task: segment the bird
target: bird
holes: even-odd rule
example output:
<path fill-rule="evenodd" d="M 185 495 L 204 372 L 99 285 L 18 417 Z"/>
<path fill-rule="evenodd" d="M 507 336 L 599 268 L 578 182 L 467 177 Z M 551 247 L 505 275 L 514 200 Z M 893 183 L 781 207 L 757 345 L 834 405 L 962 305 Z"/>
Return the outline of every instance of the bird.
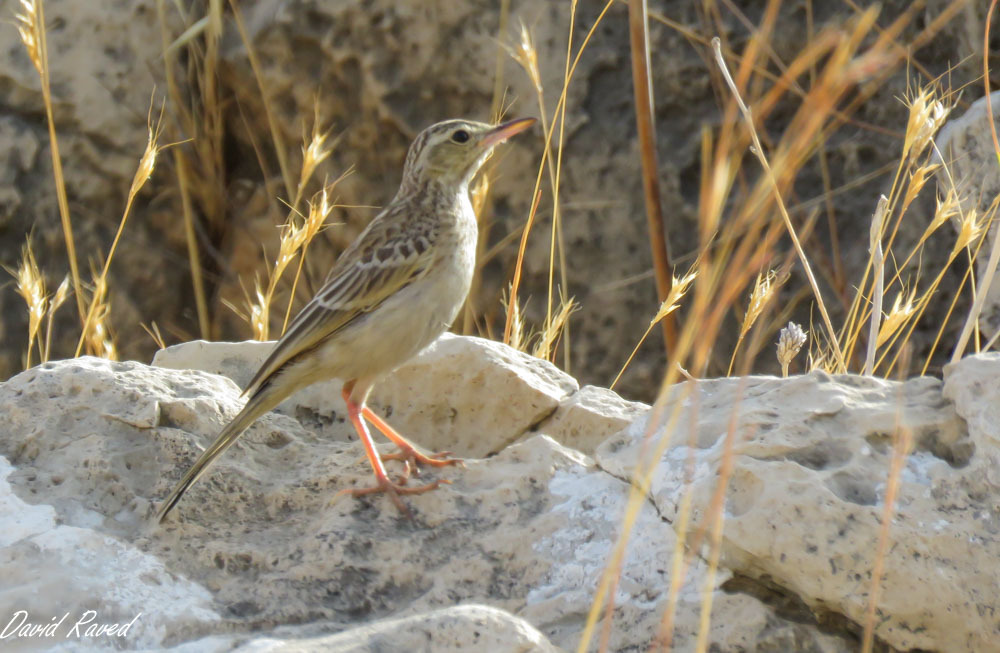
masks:
<path fill-rule="evenodd" d="M 535 118 L 522 118 L 495 125 L 460 118 L 433 124 L 419 133 L 407 151 L 400 187 L 392 200 L 339 256 L 318 292 L 298 313 L 245 388 L 246 404 L 193 464 L 162 503 L 156 521 L 162 523 L 192 485 L 259 418 L 296 391 L 323 380 L 340 379 L 348 417 L 358 435 L 374 473 L 373 486 L 340 490 L 337 496 L 385 493 L 404 516 L 411 516 L 400 496 L 428 492 L 449 481 L 440 480 L 421 486 L 405 485 L 411 471 L 419 472 L 419 464 L 438 467 L 462 463 L 448 452 L 425 454 L 365 405 L 374 384 L 436 340 L 454 321 L 468 294 L 474 274 L 478 226 L 468 193 L 470 181 L 500 143 L 534 125 Z M 365 419 L 397 446 L 400 452 L 379 456 Z M 388 477 L 383 459 L 404 460 L 407 473 L 396 483 Z"/>

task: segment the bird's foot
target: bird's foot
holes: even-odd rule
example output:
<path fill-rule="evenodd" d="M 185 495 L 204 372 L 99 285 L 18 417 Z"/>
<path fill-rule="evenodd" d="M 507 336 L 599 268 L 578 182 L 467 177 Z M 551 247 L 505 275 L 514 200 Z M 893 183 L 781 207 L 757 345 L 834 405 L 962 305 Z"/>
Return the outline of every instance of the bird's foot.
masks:
<path fill-rule="evenodd" d="M 451 484 L 450 480 L 442 479 L 420 486 L 406 486 L 407 477 L 401 478 L 399 482 L 395 483 L 388 478 L 376 475 L 374 486 L 361 488 L 346 488 L 338 491 L 331 503 L 346 495 L 356 497 L 372 494 L 385 493 L 402 515 L 412 520 L 412 514 L 401 498 L 401 495 L 412 495 L 421 494 L 436 489 L 442 485 Z"/>
<path fill-rule="evenodd" d="M 420 475 L 419 465 L 426 465 L 434 467 L 444 467 L 452 465 L 464 467 L 464 459 L 449 457 L 452 452 L 446 451 L 426 454 L 411 446 L 397 445 L 400 451 L 394 453 L 381 455 L 382 460 L 399 460 L 404 461 L 406 468 L 405 477 Z"/>

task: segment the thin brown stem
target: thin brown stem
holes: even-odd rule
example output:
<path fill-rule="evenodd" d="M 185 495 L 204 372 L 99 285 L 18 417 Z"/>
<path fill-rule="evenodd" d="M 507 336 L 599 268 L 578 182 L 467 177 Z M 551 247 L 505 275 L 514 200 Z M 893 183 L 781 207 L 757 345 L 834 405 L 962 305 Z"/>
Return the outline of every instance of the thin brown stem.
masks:
<path fill-rule="evenodd" d="M 671 286 L 671 266 L 667 243 L 658 178 L 659 168 L 656 149 L 656 135 L 653 117 L 653 98 L 651 84 L 648 33 L 648 15 L 647 0 L 629 0 L 629 13 L 630 43 L 635 103 L 636 118 L 643 175 L 643 185 L 651 250 L 659 301 L 663 302 L 668 296 Z M 677 338 L 675 317 L 668 315 L 662 321 L 665 347 L 669 355 L 675 347 Z"/>

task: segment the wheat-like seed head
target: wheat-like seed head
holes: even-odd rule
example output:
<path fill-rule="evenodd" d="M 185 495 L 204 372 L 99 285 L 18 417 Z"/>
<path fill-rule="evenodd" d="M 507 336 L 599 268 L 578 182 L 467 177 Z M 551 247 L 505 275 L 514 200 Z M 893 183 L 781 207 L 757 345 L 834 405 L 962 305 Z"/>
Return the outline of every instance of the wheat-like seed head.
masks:
<path fill-rule="evenodd" d="M 520 41 L 508 49 L 512 57 L 525 71 L 532 82 L 537 92 L 541 93 L 542 87 L 542 83 L 539 70 L 537 52 L 533 42 L 531 34 L 527 27 L 522 23 L 520 26 Z"/>
<path fill-rule="evenodd" d="M 981 234 L 983 230 L 983 224 L 976 209 L 972 208 L 963 215 L 960 223 L 958 236 L 949 257 L 949 263 L 963 250 L 976 240 Z"/>
<path fill-rule="evenodd" d="M 268 310 L 267 311 L 268 303 L 260 283 L 259 279 L 255 279 L 255 293 L 256 297 L 255 301 L 248 298 L 247 303 L 249 311 L 249 320 L 255 340 L 264 341 L 268 339 L 269 333 L 269 326 L 267 322 Z"/>
<path fill-rule="evenodd" d="M 22 13 L 16 13 L 15 18 L 20 37 L 29 57 L 40 76 L 43 75 L 43 62 L 40 50 L 41 38 L 39 21 L 36 0 L 20 0 L 22 8 Z"/>
<path fill-rule="evenodd" d="M 510 338 L 507 344 L 516 350 L 520 351 L 524 351 L 525 340 L 524 333 L 525 325 L 519 304 L 515 302 L 511 305 L 510 287 L 508 291 L 501 296 L 501 301 L 505 308 L 510 310 L 512 328 Z"/>
<path fill-rule="evenodd" d="M 323 227 L 336 205 L 336 200 L 331 200 L 331 191 L 340 181 L 350 175 L 353 170 L 349 169 L 333 182 L 326 185 L 317 193 L 318 199 L 314 199 L 309 202 L 309 210 L 304 225 L 304 245 L 308 244 Z"/>
<path fill-rule="evenodd" d="M 947 105 L 936 97 L 937 93 L 936 88 L 931 84 L 918 90 L 914 97 L 909 102 L 909 116 L 904 140 L 903 157 L 912 160 L 920 156 L 926 148 L 933 136 L 944 122 L 951 110 L 951 105 Z"/>
<path fill-rule="evenodd" d="M 38 333 L 41 323 L 49 305 L 44 278 L 41 274 L 30 245 L 26 244 L 23 249 L 22 260 L 15 275 L 17 292 L 23 297 L 28 307 L 29 321 L 29 347 L 34 340 Z"/>
<path fill-rule="evenodd" d="M 876 341 L 876 346 L 880 347 L 888 341 L 893 335 L 900 328 L 907 322 L 917 309 L 915 302 L 915 290 L 912 290 L 908 293 L 902 291 L 898 293 L 889 312 L 881 323 Z"/>
<path fill-rule="evenodd" d="M 922 244 L 939 228 L 950 219 L 960 213 L 960 205 L 958 197 L 954 190 L 950 188 L 947 191 L 944 198 L 938 197 L 936 201 L 936 208 L 932 219 L 919 240 L 918 244 Z"/>
<path fill-rule="evenodd" d="M 306 239 L 306 221 L 301 225 L 297 225 L 291 220 L 282 227 L 279 239 L 279 250 L 273 266 L 272 279 L 276 280 L 281 277 L 288 265 L 294 258 L 296 254 Z"/>
<path fill-rule="evenodd" d="M 93 315 L 88 332 L 85 336 L 89 351 L 102 358 L 110 360 L 118 360 L 118 355 L 113 335 L 110 325 L 110 316 L 111 308 L 108 296 L 108 288 L 106 280 L 95 268 L 91 270 L 94 288 L 92 301 L 93 305 Z"/>
<path fill-rule="evenodd" d="M 580 307 L 573 298 L 563 298 L 552 320 L 540 334 L 537 341 L 532 349 L 533 356 L 547 360 L 551 360 L 552 350 L 566 325 L 571 314 Z"/>
<path fill-rule="evenodd" d="M 52 313 L 59 309 L 69 296 L 70 286 L 70 277 L 68 274 L 62 281 L 58 287 L 50 302 L 49 312 Z"/>
<path fill-rule="evenodd" d="M 298 186 L 298 192 L 301 193 L 306 184 L 313 174 L 317 166 L 329 157 L 333 149 L 334 143 L 329 147 L 325 147 L 326 141 L 330 134 L 329 130 L 322 132 L 319 127 L 319 104 L 317 99 L 314 108 L 314 119 L 311 134 L 307 140 L 304 136 L 302 149 L 303 159 Z"/>
<path fill-rule="evenodd" d="M 135 173 L 129 192 L 129 199 L 133 198 L 152 175 L 160 148 L 158 142 L 162 120 L 162 107 L 160 117 L 154 127 L 150 114 L 147 121 L 147 144 Z M 153 104 L 151 100 L 150 107 L 151 114 Z"/>
<path fill-rule="evenodd" d="M 685 296 L 698 273 L 696 269 L 692 269 L 680 279 L 672 275 L 672 281 L 670 290 L 666 299 L 662 302 L 660 307 L 649 324 L 653 325 L 660 321 L 669 314 L 679 308 L 679 302 Z"/>
<path fill-rule="evenodd" d="M 747 334 L 761 314 L 768 300 L 774 292 L 775 288 L 774 281 L 778 274 L 773 270 L 768 270 L 766 274 L 758 273 L 752 290 L 749 301 L 740 330 L 740 337 L 742 338 Z"/>
<path fill-rule="evenodd" d="M 928 164 L 917 167 L 910 175 L 909 182 L 904 195 L 900 214 L 904 213 L 923 188 L 932 173 L 940 167 L 940 164 Z"/>

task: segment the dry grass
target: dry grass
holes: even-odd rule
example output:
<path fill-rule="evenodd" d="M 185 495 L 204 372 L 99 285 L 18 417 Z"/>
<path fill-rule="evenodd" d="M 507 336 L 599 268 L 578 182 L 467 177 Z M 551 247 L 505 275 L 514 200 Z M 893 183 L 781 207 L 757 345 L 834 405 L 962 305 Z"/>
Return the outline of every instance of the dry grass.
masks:
<path fill-rule="evenodd" d="M 783 198 L 806 158 L 816 153 L 834 128 L 850 115 L 843 112 L 867 93 L 875 70 L 885 74 L 904 57 L 892 40 L 903 24 L 898 21 L 864 50 L 860 49 L 875 25 L 875 13 L 869 10 L 841 30 L 827 28 L 788 66 L 769 92 L 758 86 L 762 96 L 756 113 L 741 101 L 741 89 L 750 86 L 750 77 L 762 69 L 758 60 L 769 39 L 769 11 L 741 55 L 730 55 L 740 63 L 736 75 L 728 75 L 722 42 L 714 42 L 717 63 L 748 130 L 740 134 L 729 128 L 735 105 L 730 103 L 717 135 L 704 137 L 700 226 L 702 242 L 695 292 L 676 352 L 672 352 L 633 478 L 633 485 L 618 544 L 608 560 L 578 650 L 588 650 L 601 615 L 605 621 L 598 648 L 606 651 L 613 616 L 613 596 L 629 536 L 669 437 L 654 433 L 671 434 L 677 414 L 663 414 L 665 390 L 674 385 L 681 365 L 697 373 L 703 369 L 719 326 L 719 317 L 749 283 L 747 270 L 761 270 L 774 255 L 776 223 L 789 236 L 820 317 L 825 341 L 814 344 L 813 364 L 834 371 L 847 371 L 850 359 L 848 354 L 860 341 L 860 328 L 874 310 L 879 314 L 869 323 L 871 357 L 883 346 L 882 358 L 868 366 L 890 374 L 899 353 L 905 351 L 914 326 L 941 279 L 941 271 L 918 298 L 902 284 L 914 287 L 918 280 L 903 281 L 899 272 L 889 281 L 863 279 L 844 328 L 837 331 Z M 701 621 L 695 650 L 707 651 L 714 569 L 717 563 L 724 520 L 725 493 L 736 449 L 738 402 L 734 409 L 715 490 L 699 526 L 691 521 L 692 500 L 690 478 L 673 527 L 686 547 L 675 552 L 666 608 L 656 649 L 670 649 L 676 608 L 685 573 L 707 537 L 709 580 L 703 590 Z M 911 101 L 911 116 L 896 178 L 909 184 L 894 184 L 894 192 L 877 213 L 872 229 L 870 271 L 885 260 L 879 253 L 883 241 L 889 253 L 901 213 L 908 209 L 933 169 L 925 154 L 950 107 L 937 98 L 934 84 L 919 89 Z M 746 138 L 764 170 L 763 178 L 745 194 L 724 226 L 721 217 L 735 177 L 739 155 Z M 784 136 L 766 149 L 755 127 L 789 88 L 801 97 L 800 111 L 790 120 Z M 764 329 L 755 326 L 773 294 L 767 274 L 760 273 L 753 284 L 736 345 L 754 330 L 757 337 Z M 947 265 L 964 252 L 972 265 L 985 223 L 974 215 L 965 215 Z M 803 329 L 790 323 L 779 339 L 778 357 L 784 373 L 806 340 Z M 872 297 L 890 288 L 900 297 L 882 320 L 881 299 Z M 946 201 L 931 233 L 957 211 L 957 201 Z M 697 422 L 697 396 L 691 379 L 682 391 L 692 398 L 691 423 Z M 897 479 L 905 452 L 895 457 L 889 477 Z M 799 88 L 797 77 L 814 69 L 808 88 Z M 872 562 L 878 570 L 884 558 L 884 547 Z M 896 218 L 892 233 L 885 232 L 889 214 Z M 740 376 L 750 371 L 750 360 L 745 357 Z M 888 496 L 886 502 L 889 511 L 896 497 Z M 768 219 L 777 212 L 780 222 Z M 737 358 L 733 351 L 730 369 Z M 781 3 L 770 2 L 769 10 Z"/>
<path fill-rule="evenodd" d="M 49 134 L 54 179 L 61 222 L 79 315 L 82 323 L 85 315 L 84 297 L 82 292 L 76 251 L 61 159 L 53 114 L 53 106 L 50 83 L 47 37 L 44 14 L 44 0 L 20 0 L 22 12 L 15 15 L 18 31 L 29 57 L 40 77 L 42 94 Z"/>
<path fill-rule="evenodd" d="M 150 121 L 147 128 L 148 132 L 147 145 L 141 157 L 129 189 L 122 217 L 99 276 L 95 281 L 95 290 L 84 318 L 82 331 L 75 355 L 79 357 L 85 346 L 88 353 L 99 355 L 114 350 L 107 347 L 109 329 L 107 323 L 110 309 L 107 298 L 107 290 L 108 274 L 128 219 L 131 214 L 136 196 L 152 175 L 158 154 L 162 148 L 158 142 L 162 120 L 162 109 L 159 120 L 154 125 L 151 121 L 152 103 L 150 109 Z"/>
<path fill-rule="evenodd" d="M 619 536 L 596 592 L 578 650 L 589 650 L 600 627 L 597 647 L 607 651 L 614 622 L 614 597 L 628 542 L 658 465 L 678 425 L 679 413 L 667 409 L 669 393 L 690 397 L 692 426 L 697 420 L 697 384 L 730 327 L 736 343 L 720 360 L 743 379 L 756 369 L 757 355 L 777 335 L 777 358 L 784 377 L 808 340 L 809 368 L 891 377 L 910 370 L 915 328 L 930 321 L 938 333 L 922 368 L 926 371 L 964 291 L 974 298 L 951 358 L 982 347 L 976 325 L 993 278 L 975 279 L 974 264 L 986 244 L 998 201 L 987 211 L 964 210 L 954 181 L 938 200 L 933 218 L 910 251 L 897 251 L 900 228 L 933 175 L 951 179 L 947 166 L 934 162 L 935 136 L 958 99 L 940 80 L 924 78 L 903 99 L 909 111 L 889 192 L 877 202 L 869 233 L 869 258 L 858 275 L 844 267 L 833 223 L 832 189 L 825 148 L 836 130 L 847 123 L 867 129 L 886 129 L 860 123 L 854 115 L 892 71 L 910 61 L 908 53 L 929 40 L 962 6 L 961 0 L 950 3 L 910 44 L 897 39 L 916 14 L 914 7 L 880 27 L 875 8 L 859 8 L 852 20 L 815 30 L 811 2 L 806 2 L 810 37 L 791 62 L 782 62 L 771 47 L 781 0 L 768 0 L 759 25 L 747 24 L 748 40 L 740 51 L 712 35 L 655 13 L 648 15 L 699 46 L 723 108 L 719 124 L 702 131 L 695 263 L 680 277 L 655 256 L 663 301 L 648 308 L 649 325 L 611 385 L 616 385 L 655 325 L 676 320 L 676 330 L 631 486 Z M 171 150 L 201 336 L 217 331 L 196 228 L 199 218 L 210 228 L 221 228 L 226 219 L 225 96 L 219 85 L 219 43 L 228 24 L 222 0 L 208 0 L 202 17 L 187 15 L 181 4 L 172 4 L 186 29 L 175 38 L 168 30 L 164 0 L 158 0 L 170 116 L 150 123 L 147 144 L 132 181 L 115 237 L 88 294 L 80 279 L 52 110 L 42 0 L 22 0 L 17 22 L 22 42 L 39 75 L 49 128 L 56 190 L 71 273 L 51 295 L 29 244 L 12 275 L 29 311 L 25 366 L 49 359 L 54 314 L 73 291 L 82 324 L 77 351 L 116 358 L 109 290 L 113 261 L 136 198 L 154 172 L 164 128 L 177 140 L 192 138 L 190 146 Z M 488 250 L 491 177 L 487 170 L 471 193 L 482 235 L 475 287 L 480 286 L 483 264 L 503 248 L 518 248 L 505 305 L 503 341 L 533 355 L 570 366 L 570 326 L 576 305 L 568 285 L 567 261 L 575 254 L 564 246 L 562 194 L 568 92 L 581 57 L 616 1 L 608 0 L 577 45 L 577 1 L 567 7 L 568 27 L 562 86 L 554 110 L 547 106 L 537 52 L 530 30 L 522 25 L 512 42 L 499 49 L 492 113 L 498 120 L 504 109 L 502 52 L 514 58 L 533 85 L 544 141 L 524 228 Z M 272 328 L 287 328 L 307 266 L 307 252 L 338 203 L 332 191 L 343 176 L 309 194 L 336 141 L 321 125 L 317 101 L 310 132 L 303 137 L 301 165 L 296 178 L 259 61 L 235 0 L 229 0 L 231 23 L 244 44 L 270 134 L 262 140 L 251 135 L 269 197 L 288 206 L 275 257 L 264 261 L 265 276 L 244 281 L 245 310 L 239 309 L 256 339 L 270 339 Z M 694 518 L 693 456 L 674 525 L 680 545 L 674 553 L 657 648 L 669 650 L 686 573 L 708 544 L 696 651 L 707 651 L 715 575 L 722 550 L 727 486 L 740 450 L 740 402 L 734 403 L 716 484 L 700 521 Z M 525 255 L 543 204 L 543 179 L 551 202 L 544 322 L 527 324 L 521 288 Z M 805 235 L 813 222 L 794 219 L 794 181 L 814 156 L 819 165 L 832 241 L 829 261 L 817 256 Z M 863 642 L 870 649 L 899 477 L 913 439 L 901 425 L 894 440 Z M 656 214 L 655 133 L 649 113 L 640 112 L 645 187 L 650 215 Z M 946 316 L 926 314 L 947 272 L 956 264 L 966 268 L 961 286 Z M 922 257 L 950 221 L 959 227 L 941 270 L 925 270 Z M 795 304 L 787 295 L 809 302 L 819 316 L 808 332 L 790 320 Z M 488 320 L 469 303 L 464 314 L 464 330 L 489 330 Z M 700 7 L 707 25 L 722 26 L 720 5 L 706 2 Z M 780 106 L 794 108 L 780 130 L 762 128 Z M 500 0 L 500 40 L 505 42 L 509 2 Z M 1000 238 L 989 244 L 990 270 L 1000 262 Z M 795 264 L 806 282 L 792 289 L 787 269 Z M 655 89 L 638 90 L 638 105 L 653 105 Z M 271 313 L 286 285 L 289 299 L 274 318 Z M 159 346 L 166 344 L 155 322 L 146 330 Z M 277 160 L 279 174 L 269 174 L 270 160 Z M 757 160 L 752 166 L 744 159 L 748 149 Z M 636 49 L 637 62 L 650 54 Z"/>
<path fill-rule="evenodd" d="M 21 264 L 16 271 L 7 270 L 16 279 L 16 291 L 25 301 L 28 311 L 28 343 L 25 358 L 25 368 L 31 367 L 31 355 L 44 317 L 48 310 L 48 297 L 45 284 L 29 242 L 23 247 Z"/>
<path fill-rule="evenodd" d="M 518 297 L 527 245 L 536 218 L 541 196 L 541 181 L 547 165 L 551 159 L 549 155 L 553 134 L 552 123 L 558 117 L 563 118 L 565 114 L 564 108 L 570 83 L 582 55 L 601 22 L 616 0 L 608 0 L 581 43 L 572 62 L 565 71 L 563 87 L 552 120 L 548 119 L 542 106 L 544 146 L 532 195 L 532 200 L 527 221 L 522 232 L 508 297 L 503 342 L 510 344 L 514 325 L 514 312 L 519 308 Z M 514 51 L 514 57 L 525 69 L 530 77 L 535 74 L 537 56 L 529 38 L 525 41 L 524 36 L 528 34 L 527 30 L 523 30 L 520 44 Z M 557 144 L 557 159 L 561 161 L 563 131 L 562 124 L 564 120 L 560 119 L 560 138 Z M 554 202 L 558 203 L 558 176 L 552 172 Z M 539 76 L 537 80 L 531 78 L 538 91 L 538 97 L 542 99 L 541 81 Z M 571 24 L 575 25 L 575 15 L 576 1 L 571 3 Z M 550 284 L 547 306 L 552 307 L 552 289 Z M 551 326 L 551 308 L 548 308 L 546 324 Z M 553 233 L 557 233 L 558 222 L 554 220 Z M 567 49 L 567 61 L 571 50 L 572 40 Z M 550 270 L 554 263 L 554 257 L 550 255 Z"/>

